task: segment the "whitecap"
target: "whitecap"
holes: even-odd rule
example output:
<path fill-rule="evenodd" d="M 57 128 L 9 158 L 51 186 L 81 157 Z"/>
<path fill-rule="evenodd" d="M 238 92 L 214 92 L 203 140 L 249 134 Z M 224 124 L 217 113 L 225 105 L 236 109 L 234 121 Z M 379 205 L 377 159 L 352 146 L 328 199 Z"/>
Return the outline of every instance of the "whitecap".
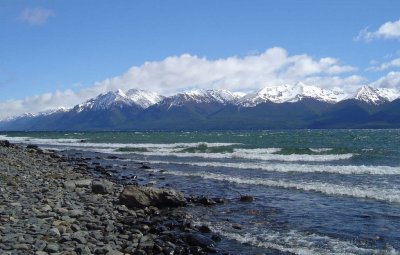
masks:
<path fill-rule="evenodd" d="M 337 184 L 318 182 L 294 182 L 282 180 L 272 180 L 257 178 L 248 178 L 231 176 L 223 174 L 218 174 L 207 172 L 192 172 L 170 171 L 168 170 L 162 173 L 172 175 L 188 177 L 200 177 L 204 179 L 222 181 L 226 181 L 234 183 L 250 185 L 259 185 L 280 188 L 317 192 L 329 195 L 338 196 L 346 196 L 365 199 L 373 199 L 386 202 L 391 202 L 400 203 L 400 190 L 396 189 L 384 189 L 376 187 L 357 186 L 355 185 L 351 187 Z M 157 172 L 157 170 L 151 170 L 145 170 Z"/>
<path fill-rule="evenodd" d="M 238 163 L 212 162 L 188 162 L 151 160 L 150 163 L 157 164 L 170 164 L 189 165 L 203 167 L 219 167 L 239 169 L 250 170 L 258 170 L 276 172 L 290 172 L 313 173 L 317 172 L 322 173 L 332 173 L 349 175 L 354 174 L 386 175 L 400 175 L 400 167 L 381 166 L 349 165 L 318 165 L 296 164 L 287 164 L 277 163 L 273 164 L 243 162 Z"/>

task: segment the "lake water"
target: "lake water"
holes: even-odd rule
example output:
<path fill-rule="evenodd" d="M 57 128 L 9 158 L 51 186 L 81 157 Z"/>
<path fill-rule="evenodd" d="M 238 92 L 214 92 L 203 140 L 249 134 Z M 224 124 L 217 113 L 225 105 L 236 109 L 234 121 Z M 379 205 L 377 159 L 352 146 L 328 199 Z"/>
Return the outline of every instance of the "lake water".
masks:
<path fill-rule="evenodd" d="M 169 185 L 188 194 L 224 197 L 227 203 L 210 207 L 195 206 L 188 208 L 198 224 L 206 224 L 225 238 L 218 246 L 238 254 L 396 254 L 400 253 L 400 130 L 302 130 L 296 131 L 218 132 L 97 132 L 80 133 L 50 132 L 26 132 L 0 133 L 0 139 L 7 139 L 14 142 L 31 143 L 58 150 L 77 150 L 89 153 L 119 154 L 119 159 L 108 160 L 119 170 L 112 173 L 121 179 L 128 179 L 137 174 L 144 181 L 150 181 L 157 186 Z M 154 168 L 146 170 L 135 170 L 137 161 L 146 161 Z M 238 202 L 239 194 L 253 195 L 255 199 L 252 203 Z M 147 177 L 153 172 L 156 177 Z"/>

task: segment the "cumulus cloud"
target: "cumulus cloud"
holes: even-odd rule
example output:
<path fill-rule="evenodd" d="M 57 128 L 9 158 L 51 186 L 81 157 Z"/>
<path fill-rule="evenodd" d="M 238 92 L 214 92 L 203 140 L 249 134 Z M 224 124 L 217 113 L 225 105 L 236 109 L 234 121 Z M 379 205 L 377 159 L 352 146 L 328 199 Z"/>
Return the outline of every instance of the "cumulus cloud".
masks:
<path fill-rule="evenodd" d="M 18 20 L 33 25 L 42 25 L 46 23 L 50 17 L 55 16 L 55 15 L 54 11 L 48 9 L 40 8 L 27 8 L 22 11 L 18 17 Z"/>
<path fill-rule="evenodd" d="M 300 80 L 327 88 L 335 87 L 347 90 L 354 85 L 363 81 L 362 77 L 352 75 L 341 77 L 347 73 L 354 72 L 357 68 L 346 65 L 342 65 L 338 59 L 329 57 L 317 59 L 305 54 L 292 56 L 283 48 L 276 47 L 268 49 L 261 54 L 242 57 L 231 57 L 213 60 L 188 54 L 177 56 L 172 56 L 160 61 L 145 62 L 143 65 L 131 67 L 128 71 L 121 75 L 98 82 L 88 88 L 84 88 L 76 92 L 72 90 L 61 91 L 28 97 L 20 100 L 12 100 L 5 102 L 0 102 L 0 118 L 28 112 L 36 112 L 56 108 L 61 106 L 71 107 L 88 99 L 111 90 L 121 89 L 126 90 L 133 88 L 142 88 L 160 93 L 164 95 L 169 95 L 179 92 L 198 88 L 213 89 L 224 89 L 243 92 L 251 92 L 271 84 L 292 83 Z"/>
<path fill-rule="evenodd" d="M 399 89 L 400 87 L 400 72 L 389 72 L 389 73 L 382 77 L 372 83 L 371 84 L 371 85 L 376 87 L 391 88 L 395 88 Z"/>
<path fill-rule="evenodd" d="M 355 39 L 357 40 L 370 41 L 376 39 L 400 39 L 400 19 L 396 21 L 389 21 L 380 26 L 377 31 L 370 31 L 366 28 L 360 31 L 358 35 Z"/>
<path fill-rule="evenodd" d="M 377 65 L 367 68 L 368 71 L 382 71 L 387 69 L 392 68 L 400 67 L 400 58 L 396 58 L 388 62 L 385 62 L 379 65 Z"/>

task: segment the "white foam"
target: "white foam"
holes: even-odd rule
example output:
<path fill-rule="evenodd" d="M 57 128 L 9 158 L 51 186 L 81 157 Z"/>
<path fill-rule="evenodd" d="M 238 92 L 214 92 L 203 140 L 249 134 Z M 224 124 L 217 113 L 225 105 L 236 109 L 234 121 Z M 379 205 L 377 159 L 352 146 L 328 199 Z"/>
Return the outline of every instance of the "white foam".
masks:
<path fill-rule="evenodd" d="M 251 160 L 274 161 L 279 161 L 294 162 L 298 161 L 303 162 L 324 162 L 329 161 L 344 160 L 352 158 L 355 155 L 351 153 L 343 154 L 316 155 L 300 154 L 293 154 L 287 155 L 277 154 L 282 148 L 265 148 L 245 149 L 235 148 L 233 152 L 217 153 L 197 153 L 181 152 L 182 149 L 196 147 L 202 145 L 209 147 L 216 147 L 237 145 L 237 143 L 208 143 L 204 142 L 190 143 L 153 144 L 151 143 L 131 143 L 127 144 L 119 143 L 99 143 L 81 142 L 81 139 L 48 139 L 24 137 L 16 137 L 0 136 L 0 138 L 8 139 L 12 142 L 25 143 L 34 143 L 42 145 L 47 145 L 66 146 L 79 149 L 109 153 L 120 153 L 114 149 L 123 148 L 145 148 L 150 151 L 144 152 L 130 152 L 130 153 L 147 156 L 171 156 L 183 158 L 191 157 L 213 159 L 238 159 Z"/>
<path fill-rule="evenodd" d="M 243 177 L 238 177 L 221 174 L 217 174 L 208 172 L 198 172 L 194 173 L 175 171 L 165 171 L 164 174 L 169 174 L 178 176 L 195 177 L 199 177 L 206 179 L 222 181 L 226 181 L 234 183 L 252 185 L 260 185 L 272 187 L 301 190 L 306 191 L 311 191 L 323 193 L 329 195 L 342 196 L 346 196 L 358 198 L 364 198 L 373 199 L 386 202 L 391 202 L 400 203 L 400 190 L 396 189 L 383 189 L 376 187 L 358 186 L 354 185 L 352 187 L 336 184 L 317 182 L 295 182 L 280 180 L 272 180 L 257 178 L 251 178 L 247 179 Z M 148 171 L 158 172 L 158 171 L 149 169 Z"/>
<path fill-rule="evenodd" d="M 248 229 L 258 234 L 252 234 L 248 232 L 237 232 L 225 223 L 224 224 L 212 223 L 201 223 L 207 225 L 208 225 L 213 232 L 221 235 L 229 239 L 235 240 L 243 244 L 247 243 L 254 246 L 278 250 L 282 252 L 287 252 L 300 255 L 307 255 L 316 254 L 320 255 L 331 254 L 358 254 L 399 254 L 393 248 L 381 251 L 359 247 L 350 242 L 319 235 L 315 234 L 307 234 L 292 230 L 288 232 L 277 232 L 267 228 L 252 230 L 254 229 Z"/>
<path fill-rule="evenodd" d="M 303 162 L 321 162 L 341 160 L 346 160 L 352 158 L 355 154 L 350 153 L 344 154 L 311 155 L 305 154 L 291 154 L 287 155 L 277 154 L 272 154 L 281 149 L 270 148 L 268 149 L 235 149 L 233 153 L 191 153 L 162 151 L 152 152 L 135 152 L 135 154 L 140 154 L 148 156 L 172 156 L 184 158 L 191 157 L 197 158 L 218 159 L 240 159 L 255 160 L 270 161 Z"/>
<path fill-rule="evenodd" d="M 318 165 L 296 164 L 268 163 L 269 164 L 261 163 L 250 163 L 246 162 L 236 163 L 214 162 L 193 162 L 165 161 L 157 161 L 153 160 L 149 163 L 158 164 L 170 164 L 189 165 L 203 167 L 219 167 L 240 169 L 249 170 L 258 170 L 276 172 L 291 172 L 312 173 L 316 172 L 325 173 L 333 173 L 350 175 L 353 174 L 386 175 L 400 175 L 400 167 L 380 166 L 368 166 L 362 165 L 358 166 L 354 165 Z"/>
<path fill-rule="evenodd" d="M 142 143 L 99 143 L 81 142 L 82 139 L 73 139 L 63 138 L 51 139 L 43 138 L 21 137 L 11 137 L 3 135 L 0 135 L 0 139 L 10 140 L 10 142 L 25 143 L 33 143 L 47 145 L 54 145 L 84 148 L 107 148 L 111 149 L 124 148 L 134 147 L 135 148 L 143 148 L 154 149 L 161 152 L 168 152 L 174 149 L 182 149 L 204 145 L 208 147 L 216 147 L 237 145 L 237 143 L 209 143 L 205 142 L 187 143 L 174 143 L 164 144 Z"/>
<path fill-rule="evenodd" d="M 310 150 L 317 153 L 326 152 L 333 150 L 332 148 L 310 148 Z"/>

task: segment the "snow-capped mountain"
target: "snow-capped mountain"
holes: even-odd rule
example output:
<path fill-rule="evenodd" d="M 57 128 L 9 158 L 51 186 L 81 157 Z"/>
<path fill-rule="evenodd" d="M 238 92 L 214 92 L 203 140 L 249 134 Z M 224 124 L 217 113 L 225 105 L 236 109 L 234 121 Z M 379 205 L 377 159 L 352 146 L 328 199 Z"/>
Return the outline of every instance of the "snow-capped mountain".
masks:
<path fill-rule="evenodd" d="M 378 105 L 386 102 L 390 102 L 396 99 L 400 96 L 400 92 L 398 90 L 386 88 L 374 88 L 370 86 L 364 86 L 362 87 L 356 91 L 356 93 L 354 97 L 356 100 L 363 101 L 369 104 Z"/>
<path fill-rule="evenodd" d="M 153 92 L 149 92 L 142 90 L 131 89 L 126 94 L 122 90 L 112 91 L 105 94 L 101 94 L 95 98 L 89 100 L 82 104 L 75 106 L 74 109 L 77 113 L 85 110 L 106 110 L 112 107 L 122 108 L 132 106 L 138 107 L 142 109 L 145 109 L 161 100 L 163 97 Z"/>
<path fill-rule="evenodd" d="M 200 90 L 195 90 L 187 92 L 181 93 L 165 98 L 156 105 L 163 106 L 167 106 L 168 109 L 172 107 L 177 107 L 182 106 L 188 103 L 202 103 L 206 104 L 215 103 L 223 105 L 227 104 L 232 103 L 237 100 L 238 96 L 233 94 L 233 93 L 226 90 L 208 90 L 198 89 Z"/>
<path fill-rule="evenodd" d="M 202 89 L 179 93 L 168 97 L 164 97 L 156 93 L 134 89 L 125 92 L 121 90 L 113 91 L 100 95 L 70 109 L 63 108 L 37 113 L 28 113 L 0 121 L 0 130 L 186 130 L 225 130 L 283 128 L 353 128 L 374 127 L 374 122 L 378 128 L 386 127 L 395 128 L 400 128 L 400 118 L 397 114 L 400 110 L 400 100 L 394 100 L 400 97 L 399 90 L 365 86 L 351 94 L 324 89 L 299 82 L 294 84 L 286 84 L 275 86 L 268 86 L 254 93 L 247 94 L 222 90 L 206 90 Z M 354 114 L 358 115 L 357 122 L 353 121 Z M 384 103 L 385 107 L 378 107 Z M 303 100 L 310 98 L 316 100 Z"/>
<path fill-rule="evenodd" d="M 60 107 L 58 108 L 52 109 L 36 113 L 25 113 L 21 115 L 9 117 L 2 120 L 0 121 L 9 122 L 14 121 L 19 119 L 36 118 L 34 117 L 46 116 L 59 113 L 64 113 L 69 111 L 71 109 L 69 108 L 64 107 Z"/>
<path fill-rule="evenodd" d="M 154 92 L 144 91 L 146 90 L 131 89 L 126 92 L 126 96 L 129 98 L 138 105 L 145 109 L 157 103 L 163 99 L 164 97 Z"/>
<path fill-rule="evenodd" d="M 331 103 L 335 103 L 345 98 L 346 94 L 342 92 L 329 90 L 313 86 L 299 82 L 294 84 L 287 84 L 276 86 L 268 86 L 258 91 L 258 92 L 249 94 L 243 97 L 239 101 L 239 105 L 246 107 L 253 107 L 260 103 L 267 102 L 279 103 L 292 102 L 296 102 L 301 100 L 305 98 L 312 98 L 321 101 Z"/>

